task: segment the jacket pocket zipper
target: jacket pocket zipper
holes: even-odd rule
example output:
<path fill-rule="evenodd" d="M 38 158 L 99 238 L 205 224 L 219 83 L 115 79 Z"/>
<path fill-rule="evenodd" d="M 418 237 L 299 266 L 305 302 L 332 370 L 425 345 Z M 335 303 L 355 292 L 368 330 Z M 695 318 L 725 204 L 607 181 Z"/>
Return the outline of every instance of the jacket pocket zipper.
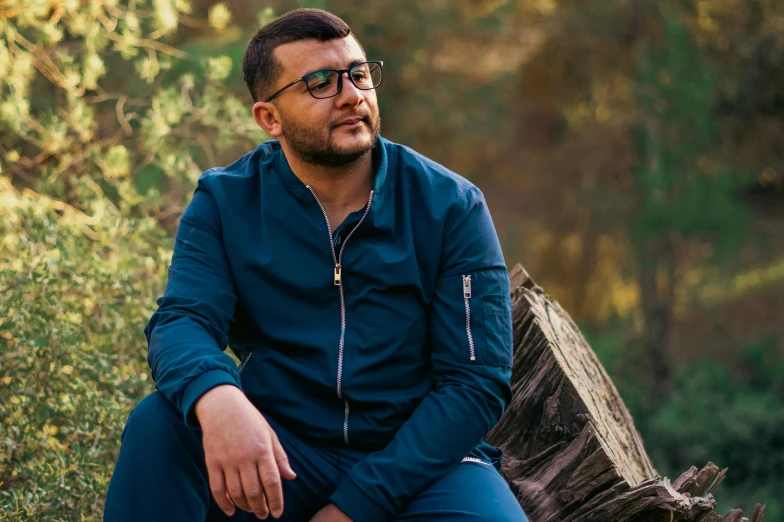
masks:
<path fill-rule="evenodd" d="M 461 462 L 469 462 L 481 464 L 490 466 L 491 464 L 480 459 L 473 457 L 464 457 Z"/>
<path fill-rule="evenodd" d="M 238 367 L 238 373 L 241 375 L 246 365 L 253 354 L 253 352 L 251 352 L 243 359 Z"/>
<path fill-rule="evenodd" d="M 471 327 L 471 320 L 470 301 L 472 293 L 471 286 L 471 275 L 462 275 L 463 285 L 463 295 L 465 308 L 466 330 L 469 348 L 470 360 L 475 361 L 476 360 L 475 353 L 475 347 Z"/>

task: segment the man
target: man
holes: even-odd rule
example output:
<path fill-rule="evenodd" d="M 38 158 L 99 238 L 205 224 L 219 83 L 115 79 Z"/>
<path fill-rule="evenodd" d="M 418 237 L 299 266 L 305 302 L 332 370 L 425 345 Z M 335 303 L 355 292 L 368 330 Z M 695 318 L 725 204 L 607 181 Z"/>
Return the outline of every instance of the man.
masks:
<path fill-rule="evenodd" d="M 382 81 L 382 63 L 369 60 L 343 20 L 321 10 L 296 10 L 264 26 L 250 42 L 242 66 L 253 100 L 256 123 L 276 140 L 264 143 L 229 166 L 205 172 L 180 222 L 166 290 L 146 328 L 149 361 L 158 391 L 141 401 L 129 416 L 117 465 L 108 491 L 105 521 L 145 521 L 255 520 L 270 515 L 285 521 L 484 520 L 499 522 L 527 520 L 499 472 L 501 452 L 481 440 L 499 419 L 510 398 L 511 316 L 508 278 L 497 236 L 480 191 L 466 180 L 406 148 L 378 137 L 380 122 L 375 89 Z M 238 368 L 224 350 L 228 344 L 243 359 Z"/>

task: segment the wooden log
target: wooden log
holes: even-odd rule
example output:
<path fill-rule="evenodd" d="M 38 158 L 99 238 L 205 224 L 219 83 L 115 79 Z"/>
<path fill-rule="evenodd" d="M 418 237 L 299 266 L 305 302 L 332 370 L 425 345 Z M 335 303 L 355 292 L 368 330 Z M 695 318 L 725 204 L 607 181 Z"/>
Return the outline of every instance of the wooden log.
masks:
<path fill-rule="evenodd" d="M 761 522 L 765 516 L 765 506 L 757 503 L 749 519 L 743 518 L 741 510 L 734 510 L 722 517 L 714 512 L 715 502 L 711 492 L 725 477 L 727 471 L 709 463 L 700 470 L 693 466 L 673 483 L 658 474 L 645 451 L 643 441 L 615 386 L 569 315 L 534 282 L 520 264 L 510 271 L 512 295 L 515 352 L 512 379 L 513 399 L 506 413 L 488 436 L 489 442 L 502 448 L 505 452 L 504 473 L 531 522 Z"/>

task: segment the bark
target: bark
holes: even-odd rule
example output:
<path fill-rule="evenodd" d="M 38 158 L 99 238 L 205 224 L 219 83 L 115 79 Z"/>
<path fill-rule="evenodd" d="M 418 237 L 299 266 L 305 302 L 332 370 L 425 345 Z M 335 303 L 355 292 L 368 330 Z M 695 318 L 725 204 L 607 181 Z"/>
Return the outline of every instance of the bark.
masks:
<path fill-rule="evenodd" d="M 714 512 L 715 501 L 711 493 L 727 473 L 710 462 L 700 470 L 694 466 L 673 482 L 658 475 L 645 451 L 642 439 L 616 388 L 575 324 L 564 310 L 535 284 L 521 266 L 517 264 L 511 272 L 515 353 L 512 378 L 513 398 L 508 410 L 487 438 L 505 451 L 504 473 L 531 522 L 651 522 L 668 521 L 719 522 L 742 521 L 761 522 L 765 515 L 763 505 L 757 504 L 748 520 L 738 509 L 722 517 Z"/>

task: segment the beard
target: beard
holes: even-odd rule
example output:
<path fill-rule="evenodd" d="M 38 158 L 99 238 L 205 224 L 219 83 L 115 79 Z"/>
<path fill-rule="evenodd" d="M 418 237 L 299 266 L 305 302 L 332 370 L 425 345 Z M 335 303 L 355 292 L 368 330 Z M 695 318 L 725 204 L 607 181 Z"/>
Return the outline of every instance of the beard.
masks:
<path fill-rule="evenodd" d="M 289 146 L 300 158 L 308 164 L 332 168 L 345 166 L 361 158 L 375 147 L 381 127 L 380 117 L 376 106 L 360 120 L 370 129 L 370 140 L 366 143 L 360 143 L 353 146 L 339 146 L 333 138 L 333 132 L 338 126 L 338 121 L 330 122 L 329 127 L 326 131 L 320 128 L 309 127 L 289 119 L 281 112 L 281 123 Z M 340 120 L 344 120 L 348 115 L 343 115 Z M 361 127 L 353 132 L 362 132 Z"/>

